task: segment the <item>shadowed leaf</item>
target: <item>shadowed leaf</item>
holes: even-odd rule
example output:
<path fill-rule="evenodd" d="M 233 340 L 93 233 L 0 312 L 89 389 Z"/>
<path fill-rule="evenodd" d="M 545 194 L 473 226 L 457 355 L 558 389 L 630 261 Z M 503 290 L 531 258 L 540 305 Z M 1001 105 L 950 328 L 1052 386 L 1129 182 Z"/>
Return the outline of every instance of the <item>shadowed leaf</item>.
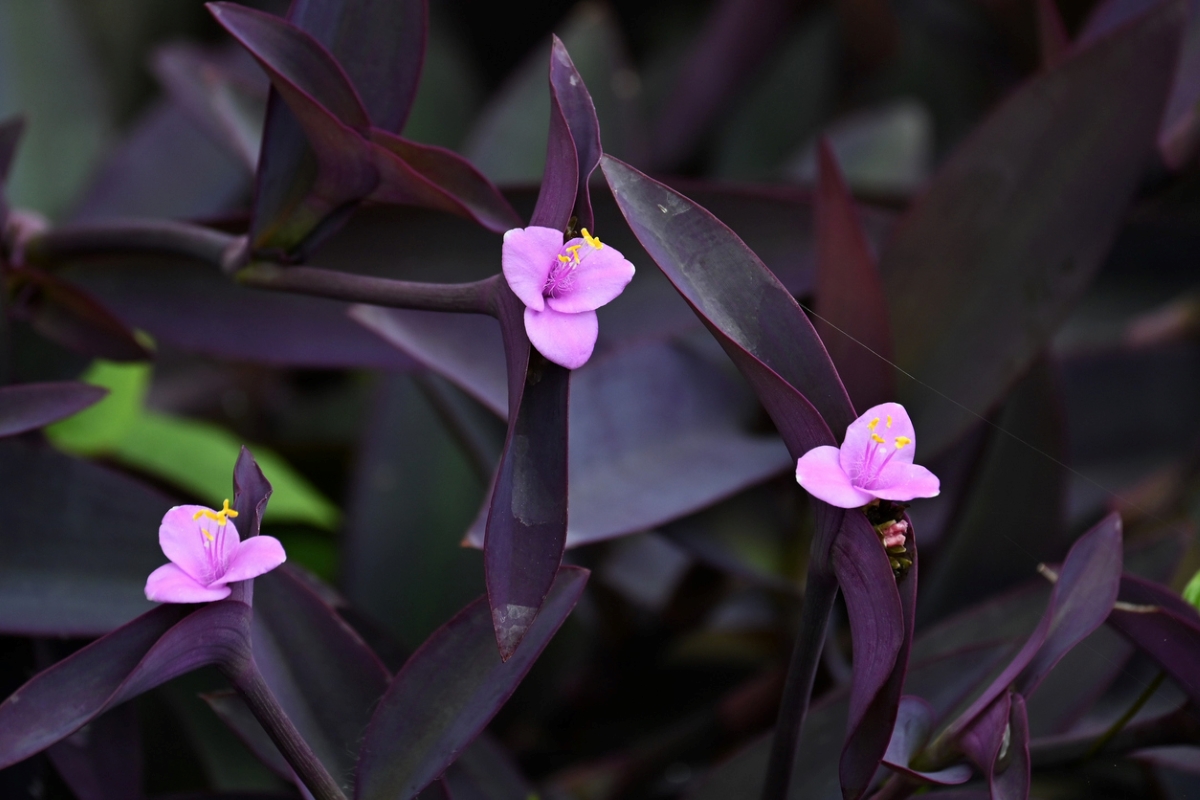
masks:
<path fill-rule="evenodd" d="M 35 429 L 70 416 L 92 405 L 104 397 L 107 391 L 99 387 L 73 382 L 39 383 L 0 387 L 0 436 L 9 436 Z"/>

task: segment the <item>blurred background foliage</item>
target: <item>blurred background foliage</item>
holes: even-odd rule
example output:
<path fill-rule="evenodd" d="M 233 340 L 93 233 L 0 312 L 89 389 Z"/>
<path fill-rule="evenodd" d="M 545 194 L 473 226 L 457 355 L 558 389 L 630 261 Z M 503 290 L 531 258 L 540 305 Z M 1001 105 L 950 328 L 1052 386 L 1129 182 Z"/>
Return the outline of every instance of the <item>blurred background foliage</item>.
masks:
<path fill-rule="evenodd" d="M 1041 68 L 1035 6 L 1025 0 L 845 0 L 793 3 L 745 58 L 739 81 L 715 103 L 693 146 L 668 154 L 679 75 L 716 3 L 691 0 L 526 0 L 500 3 L 431 0 L 431 31 L 421 87 L 404 135 L 465 153 L 521 207 L 541 173 L 546 147 L 546 47 L 551 30 L 561 35 L 595 99 L 606 151 L 639 166 L 658 166 L 698 189 L 710 180 L 803 193 L 815 181 L 814 136 L 826 131 L 876 233 L 882 230 L 995 102 Z M 238 446 L 248 444 L 275 488 L 264 531 L 283 538 L 291 559 L 336 585 L 379 632 L 377 646 L 406 652 L 482 590 L 482 554 L 460 545 L 485 494 L 504 428 L 477 400 L 425 370 L 289 367 L 270 357 L 243 361 L 159 341 L 151 363 L 92 361 L 17 325 L 14 372 L 22 382 L 79 377 L 111 390 L 105 402 L 46 431 L 55 447 L 129 471 L 174 499 L 220 504 Z M 1097 281 L 1058 334 L 1050 351 L 990 418 L 1024 444 L 980 425 L 934 466 L 972 478 L 970 488 L 913 509 L 918 532 L 943 565 L 921 585 L 922 625 L 1030 578 L 1029 555 L 1002 545 L 1009 530 L 1055 554 L 1107 506 L 1122 507 L 1133 543 L 1149 547 L 1170 523 L 1200 520 L 1200 460 L 1193 420 L 1200 397 L 1200 307 L 1194 258 L 1200 244 L 1200 172 L 1194 162 L 1172 177 L 1160 168 L 1148 178 Z M 564 797 L 608 797 L 619 774 L 630 797 L 675 797 L 709 761 L 770 724 L 807 547 L 808 521 L 787 471 L 656 529 L 570 551 L 567 559 L 594 568 L 593 587 L 494 727 L 527 770 Z M 60 222 L 134 215 L 182 216 L 235 226 L 247 207 L 266 83 L 232 50 L 198 0 L 6 0 L 0 3 L 0 119 L 23 113 L 29 122 L 6 192 L 12 204 Z M 146 745 L 147 791 L 280 790 L 283 786 L 230 737 L 195 695 L 221 687 L 219 677 L 202 672 L 150 694 L 138 704 Z M 186 79 L 193 46 L 231 63 L 226 108 L 242 147 L 217 145 L 162 86 Z M 1196 786 L 1184 773 L 1165 769 L 1149 780 L 1119 771 L 1094 775 L 1108 797 L 1156 781 L 1163 792 Z M 1 651 L 0 676 L 16 686 L 25 664 L 50 657 L 23 639 Z M 1146 570 L 1179 586 L 1200 564 L 1200 550 L 1190 540 L 1184 555 Z M 835 687 L 844 673 L 845 622 L 836 628 L 818 692 Z M 1069 31 L 1077 31 L 1092 5 L 1088 0 L 1057 4 Z M 31 772 L 0 775 L 0 796 L 25 797 Z M 683 349 L 723 363 L 706 337 L 688 334 Z M 40 771 L 44 796 L 65 796 L 48 769 Z M 224 302 L 198 280 L 191 303 Z M 283 1 L 249 4 L 282 14 Z M 461 266 L 486 275 L 493 263 Z"/>

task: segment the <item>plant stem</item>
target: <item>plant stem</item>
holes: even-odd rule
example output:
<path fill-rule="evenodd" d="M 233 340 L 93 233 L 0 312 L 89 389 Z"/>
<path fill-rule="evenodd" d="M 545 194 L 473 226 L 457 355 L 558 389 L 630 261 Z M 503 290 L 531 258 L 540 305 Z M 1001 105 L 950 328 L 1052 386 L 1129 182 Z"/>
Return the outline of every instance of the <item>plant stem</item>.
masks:
<path fill-rule="evenodd" d="M 824 642 L 827 625 L 838 591 L 838 584 L 831 572 L 824 570 L 811 570 L 806 586 L 800 628 L 791 658 L 772 745 L 762 796 L 762 800 L 784 800 L 787 796 L 795 758 Z"/>
<path fill-rule="evenodd" d="M 256 718 L 295 771 L 297 775 L 317 800 L 347 800 L 344 794 L 280 706 L 261 674 L 254 660 L 250 658 L 246 664 L 235 671 L 229 670 L 225 673 L 239 692 Z"/>
<path fill-rule="evenodd" d="M 1093 757 L 1107 746 L 1113 739 L 1140 710 L 1161 685 L 1165 678 L 1165 672 L 1160 669 L 1156 676 L 1134 702 L 1110 728 L 1100 737 L 1096 741 L 1085 756 L 1086 759 Z"/>
<path fill-rule="evenodd" d="M 501 276 L 497 275 L 480 281 L 460 284 L 438 284 L 403 281 L 308 267 L 283 267 L 263 262 L 256 262 L 237 272 L 235 278 L 241 284 L 249 287 L 302 294 L 373 305 L 420 310 L 492 314 L 492 293 Z"/>
<path fill-rule="evenodd" d="M 223 268 L 226 259 L 242 241 L 240 237 L 198 225 L 168 220 L 131 220 L 62 227 L 31 236 L 24 246 L 24 263 L 37 264 L 59 261 L 82 256 L 135 253 L 156 253 L 183 256 Z"/>

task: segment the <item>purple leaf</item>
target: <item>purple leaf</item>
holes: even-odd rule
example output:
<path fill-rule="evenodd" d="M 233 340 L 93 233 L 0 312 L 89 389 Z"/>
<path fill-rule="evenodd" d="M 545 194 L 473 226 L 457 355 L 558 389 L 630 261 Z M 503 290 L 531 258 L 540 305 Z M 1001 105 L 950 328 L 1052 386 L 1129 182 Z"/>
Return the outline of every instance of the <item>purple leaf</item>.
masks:
<path fill-rule="evenodd" d="M 890 769 L 939 785 L 954 785 L 963 783 L 970 779 L 972 772 L 967 765 L 959 764 L 934 772 L 924 772 L 908 767 L 913 756 L 920 752 L 928 741 L 933 731 L 935 716 L 932 707 L 920 697 L 904 696 L 899 703 L 895 725 L 883 761 Z"/>
<path fill-rule="evenodd" d="M 1120 519 L 1114 513 L 1103 520 L 1079 539 L 1071 549 L 1060 571 L 1046 609 L 1037 627 L 1011 662 L 955 722 L 944 736 L 949 738 L 970 727 L 1011 685 L 1022 695 L 1032 694 L 1045 676 L 1066 653 L 1098 627 L 1108 615 L 1116 598 L 1122 560 Z"/>
<path fill-rule="evenodd" d="M 488 603 L 482 597 L 434 633 L 397 674 L 374 715 L 360 754 L 355 800 L 413 796 L 442 773 L 483 728 L 507 700 L 578 601 L 589 573 L 583 569 L 562 567 L 542 609 L 526 633 L 525 638 L 506 661 L 496 653 L 493 625 Z"/>
<path fill-rule="evenodd" d="M 388 2 L 373 0 L 296 0 L 290 9 L 288 19 L 298 28 L 312 35 L 327 49 L 344 69 L 359 94 L 371 118 L 379 128 L 396 134 L 403 129 L 416 95 L 425 54 L 428 22 L 428 9 L 426 0 L 392 0 Z"/>
<path fill-rule="evenodd" d="M 993 800 L 1028 800 L 1030 794 L 1031 768 L 1029 746 L 1030 742 L 1026 705 L 1021 693 L 1012 693 L 1008 723 L 1008 745 L 1006 755 L 1009 761 L 998 775 L 993 771 L 989 778 Z"/>
<path fill-rule="evenodd" d="M 657 169 L 673 169 L 690 156 L 710 124 L 723 107 L 732 100 L 741 85 L 773 50 L 775 45 L 788 29 L 797 4 L 786 0 L 723 0 L 713 6 L 702 30 L 693 44 L 657 120 L 652 140 L 654 147 L 652 162 Z"/>
<path fill-rule="evenodd" d="M 5 554 L 0 563 L 0 631 L 11 634 L 54 636 L 98 636 L 126 623 L 151 607 L 142 594 L 146 576 L 163 562 L 155 533 L 163 515 L 172 504 L 170 499 L 119 473 L 92 463 L 65 456 L 47 447 L 16 440 L 0 442 L 0 500 L 9 511 L 11 521 L 0 529 L 0 548 Z"/>
<path fill-rule="evenodd" d="M 602 154 L 599 124 L 594 103 L 580 75 L 561 40 L 553 35 L 549 74 L 552 115 L 561 114 L 567 125 L 577 156 L 578 187 L 574 211 L 578 218 L 580 227 L 594 228 L 593 212 L 588 185 L 590 177 L 598 165 Z"/>
<path fill-rule="evenodd" d="M 1165 162 L 1172 169 L 1181 170 L 1194 158 L 1200 146 L 1200 113 L 1196 110 L 1200 100 L 1200 2 L 1193 0 L 1189 4 L 1187 27 L 1175 79 L 1167 106 L 1158 140 L 1159 148 Z"/>
<path fill-rule="evenodd" d="M 209 3 L 207 7 L 220 24 L 254 56 L 271 78 L 272 85 L 300 126 L 315 158 L 315 164 L 274 192 L 264 190 L 264 183 L 277 152 L 284 158 L 288 151 L 264 147 L 259 178 L 259 191 L 251 237 L 256 248 L 281 247 L 288 251 L 296 246 L 333 212 L 368 195 L 378 183 L 379 176 L 366 138 L 371 122 L 351 82 L 331 54 L 309 35 L 278 17 L 228 3 Z"/>
<path fill-rule="evenodd" d="M 233 470 L 233 508 L 236 512 L 238 530 L 243 541 L 259 535 L 264 512 L 272 491 L 271 485 L 266 479 L 248 448 L 242 446 Z M 237 583 L 232 586 L 231 599 L 253 606 L 253 579 Z"/>
<path fill-rule="evenodd" d="M 1039 46 L 1042 66 L 1044 70 L 1052 69 L 1066 56 L 1071 44 L 1065 25 L 1055 0 L 1036 0 L 1036 5 Z"/>
<path fill-rule="evenodd" d="M 927 455 L 946 447 L 998 401 L 1011 383 L 1029 367 L 1092 278 L 1119 227 L 1145 169 L 1161 116 L 1182 31 L 1182 6 L 1172 2 L 1109 39 L 1074 55 L 1054 70 L 1034 78 L 1004 102 L 944 164 L 923 197 L 909 211 L 880 260 L 893 324 L 896 359 L 901 368 L 967 407 L 968 411 L 938 400 L 910 384 L 901 385 L 901 395 L 924 439 Z"/>
<path fill-rule="evenodd" d="M 69 736 L 107 710 L 180 675 L 207 664 L 237 664 L 250 656 L 250 608 L 239 602 L 223 601 L 202 606 L 164 605 L 154 609 L 35 676 L 0 705 L 0 768 L 16 763 Z"/>
<path fill-rule="evenodd" d="M 86 355 L 120 361 L 149 359 L 150 354 L 122 322 L 86 292 L 59 277 L 34 269 L 20 269 L 9 272 L 10 289 L 21 299 L 13 310 L 14 316 L 25 320 L 42 335 L 66 347 Z"/>
<path fill-rule="evenodd" d="M 70 416 L 96 403 L 107 394 L 107 390 L 91 385 L 74 382 L 57 382 L 53 383 L 37 383 L 0 387 L 0 437 L 13 435 L 35 429 Z"/>
<path fill-rule="evenodd" d="M 255 661 L 277 700 L 329 773 L 349 792 L 353 782 L 357 750 L 375 707 L 387 688 L 390 674 L 364 642 L 334 611 L 285 567 L 256 579 L 253 645 Z"/>
<path fill-rule="evenodd" d="M 818 445 L 837 445 L 829 429 L 843 431 L 855 418 L 853 408 L 820 339 L 793 297 L 731 230 L 705 210 L 678 193 L 607 155 L 601 165 L 619 207 L 640 242 L 713 334 L 753 386 L 779 430 L 794 459 Z"/>
<path fill-rule="evenodd" d="M 827 140 L 823 138 L 818 146 L 819 176 L 815 206 L 815 223 L 817 242 L 816 327 L 856 409 L 865 409 L 895 399 L 895 377 L 891 366 L 892 340 L 886 298 L 875 260 L 857 217 L 852 197 Z"/>
<path fill-rule="evenodd" d="M 1019 692 L 1007 692 L 995 699 L 961 736 L 960 743 L 966 755 L 980 767 L 988 781 L 992 800 L 1028 800 L 1030 780 L 1029 735 L 1024 699 Z"/>
<path fill-rule="evenodd" d="M 436 146 L 419 144 L 378 129 L 371 131 L 371 141 L 389 155 L 376 156 L 380 169 L 380 183 L 371 197 L 380 201 L 416 204 L 448 211 L 474 220 L 487 229 L 499 233 L 521 225 L 521 220 L 497 188 L 468 161 L 452 151 Z"/>
<path fill-rule="evenodd" d="M 55 768 L 78 800 L 138 800 L 144 796 L 142 788 L 142 744 L 136 709 L 132 704 L 125 704 L 107 712 L 67 738 L 50 747 L 47 754 Z"/>
<path fill-rule="evenodd" d="M 1114 608 L 1107 619 L 1108 623 L 1135 645 L 1152 657 L 1184 690 L 1193 703 L 1200 702 L 1200 676 L 1196 668 L 1200 654 L 1200 615 L 1177 594 L 1158 584 L 1126 574 L 1120 581 L 1120 602 L 1134 604 L 1135 610 Z"/>
<path fill-rule="evenodd" d="M 556 101 L 551 103 L 546 161 L 542 184 L 530 224 L 564 231 L 577 204 L 579 177 L 579 162 L 575 144 L 562 108 Z"/>
<path fill-rule="evenodd" d="M 159 343 L 192 353 L 242 361 L 283 366 L 409 369 L 414 362 L 346 318 L 347 304 L 316 298 L 242 288 L 208 267 L 175 260 L 143 259 L 134 262 L 124 260 L 64 270 L 71 280 L 99 298 L 124 324 L 149 331 Z"/>
<path fill-rule="evenodd" d="M 908 650 L 911 643 L 917 577 L 914 539 L 910 528 L 906 545 L 911 548 L 913 565 L 909 573 L 899 580 L 894 577 L 887 555 L 874 529 L 861 512 L 853 509 L 844 515 L 840 532 L 833 544 L 832 565 L 847 606 L 854 656 L 847 735 L 839 770 L 844 797 L 850 800 L 863 796 L 886 750 L 895 718 L 907 667 Z"/>

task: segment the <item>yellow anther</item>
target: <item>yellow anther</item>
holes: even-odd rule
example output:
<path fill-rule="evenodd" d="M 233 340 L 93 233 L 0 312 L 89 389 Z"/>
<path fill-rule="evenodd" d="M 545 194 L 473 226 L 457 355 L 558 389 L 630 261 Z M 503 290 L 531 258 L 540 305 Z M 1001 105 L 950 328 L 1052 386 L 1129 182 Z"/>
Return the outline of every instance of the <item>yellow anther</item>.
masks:
<path fill-rule="evenodd" d="M 880 418 L 876 417 L 870 421 L 867 425 L 868 431 L 874 432 L 880 421 Z"/>
<path fill-rule="evenodd" d="M 598 250 L 602 248 L 602 243 L 598 238 L 591 235 L 584 227 L 581 232 L 586 242 L 594 248 Z"/>
<path fill-rule="evenodd" d="M 214 541 L 215 539 L 212 533 L 207 530 L 202 528 L 202 532 L 208 541 Z"/>
<path fill-rule="evenodd" d="M 893 417 L 890 415 L 887 416 L 886 426 L 891 429 L 893 422 Z"/>
<path fill-rule="evenodd" d="M 206 518 L 214 520 L 221 526 L 225 525 L 230 517 L 236 518 L 239 512 L 229 507 L 229 499 L 223 500 L 223 509 L 219 511 L 214 511 L 205 508 L 198 511 L 193 515 L 193 520 L 198 520 L 202 518 Z"/>
<path fill-rule="evenodd" d="M 874 442 L 878 443 L 884 443 L 885 439 L 877 434 L 872 433 L 871 437 Z"/>
<path fill-rule="evenodd" d="M 560 254 L 559 253 L 558 258 L 560 262 L 566 263 L 570 261 L 570 257 Z"/>
<path fill-rule="evenodd" d="M 908 437 L 903 436 L 895 437 L 895 444 L 897 449 L 900 449 L 907 445 L 912 443 L 912 439 Z"/>
<path fill-rule="evenodd" d="M 567 251 L 571 252 L 573 259 L 576 264 L 580 262 L 578 250 L 583 246 L 579 245 L 574 245 L 566 248 Z"/>

